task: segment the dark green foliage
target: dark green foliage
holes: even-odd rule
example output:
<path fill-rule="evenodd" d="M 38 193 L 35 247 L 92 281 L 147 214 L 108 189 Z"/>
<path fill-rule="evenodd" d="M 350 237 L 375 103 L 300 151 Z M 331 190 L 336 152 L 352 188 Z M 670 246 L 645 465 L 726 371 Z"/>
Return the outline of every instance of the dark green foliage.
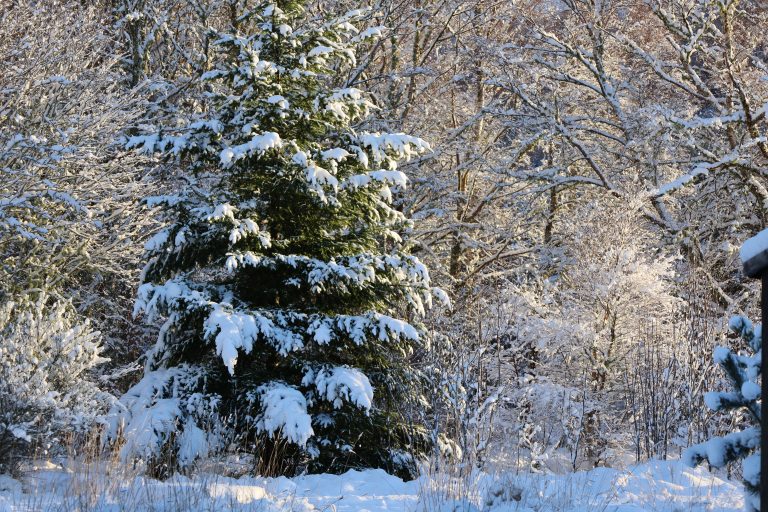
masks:
<path fill-rule="evenodd" d="M 299 471 L 341 471 L 353 467 L 382 467 L 412 477 L 415 459 L 428 446 L 425 429 L 404 416 L 405 405 L 421 403 L 420 376 L 408 363 L 423 334 L 417 326 L 395 317 L 404 313 L 413 322 L 431 305 L 433 293 L 426 268 L 415 257 L 407 255 L 401 237 L 409 222 L 390 205 L 394 196 L 407 182 L 396 162 L 428 150 L 426 142 L 403 134 L 358 133 L 351 127 L 374 107 L 361 90 L 329 88 L 330 75 L 353 62 L 354 45 L 362 39 L 352 24 L 361 12 L 320 24 L 305 23 L 299 3 L 262 5 L 242 18 L 254 35 L 219 35 L 222 63 L 203 78 L 211 84 L 203 115 L 156 134 L 134 137 L 128 145 L 166 153 L 187 167 L 189 186 L 181 194 L 148 199 L 147 204 L 160 207 L 169 225 L 147 245 L 148 262 L 136 309 L 152 320 L 160 316 L 166 319 L 157 345 L 149 355 L 146 377 L 123 398 L 126 432 L 134 419 L 171 410 L 175 428 L 158 427 L 152 446 L 129 444 L 136 452 L 153 453 L 173 444 L 181 467 L 222 443 L 222 432 L 229 432 L 241 450 L 251 451 L 262 461 L 261 470 L 289 474 Z M 201 400 L 206 415 L 215 410 L 216 428 L 206 428 L 196 405 Z M 191 450 L 184 439 L 200 439 L 197 428 L 207 433 Z M 180 382 L 196 382 L 182 394 L 178 392 Z"/>
<path fill-rule="evenodd" d="M 759 511 L 760 481 L 760 419 L 761 409 L 759 384 L 762 340 L 760 325 L 755 330 L 750 320 L 741 316 L 731 318 L 730 325 L 731 330 L 739 335 L 753 355 L 738 354 L 725 347 L 718 347 L 714 353 L 715 361 L 723 368 L 733 388 L 733 392 L 710 392 L 705 395 L 705 401 L 708 407 L 714 411 L 734 411 L 739 419 L 745 419 L 754 426 L 693 446 L 686 451 L 685 457 L 690 465 L 697 465 L 706 460 L 712 466 L 720 468 L 743 459 L 742 468 L 743 480 L 747 493 L 747 510 Z"/>

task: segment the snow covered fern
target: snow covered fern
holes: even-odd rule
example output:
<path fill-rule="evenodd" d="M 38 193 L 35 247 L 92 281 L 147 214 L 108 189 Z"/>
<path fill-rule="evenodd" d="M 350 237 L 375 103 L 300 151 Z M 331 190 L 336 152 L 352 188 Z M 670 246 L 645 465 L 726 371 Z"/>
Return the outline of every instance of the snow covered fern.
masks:
<path fill-rule="evenodd" d="M 189 185 L 177 194 L 147 199 L 167 220 L 167 226 L 146 244 L 147 263 L 135 310 L 149 321 L 164 321 L 157 343 L 148 355 L 144 379 L 125 395 L 116 409 L 111 434 L 126 437 L 124 456 L 148 459 L 171 453 L 170 469 L 186 466 L 222 444 L 222 431 L 234 432 L 240 450 L 252 451 L 257 458 L 282 461 L 279 472 L 342 470 L 349 467 L 375 466 L 408 474 L 414 467 L 403 454 L 417 452 L 427 433 L 412 426 L 398 411 L 407 401 L 420 399 L 412 384 L 417 375 L 407 362 L 423 337 L 415 320 L 443 293 L 432 288 L 426 266 L 406 252 L 401 235 L 410 223 L 392 204 L 394 195 L 408 184 L 397 163 L 429 150 L 425 141 L 405 134 L 359 132 L 351 128 L 375 108 L 363 90 L 329 87 L 333 76 L 354 62 L 354 46 L 378 31 L 359 33 L 353 23 L 365 13 L 352 12 L 337 20 L 307 21 L 299 2 L 264 3 L 240 18 L 252 35 L 218 34 L 219 64 L 201 78 L 208 92 L 204 113 L 132 138 L 127 145 L 166 156 L 176 163 Z"/>
<path fill-rule="evenodd" d="M 762 345 L 761 326 L 754 327 L 750 320 L 742 316 L 735 316 L 730 321 L 729 328 L 739 335 L 752 352 L 751 356 L 737 353 L 725 347 L 718 347 L 714 353 L 715 362 L 725 371 L 734 390 L 730 392 L 710 392 L 705 395 L 705 401 L 708 407 L 714 411 L 722 411 L 733 410 L 745 413 L 746 419 L 755 425 L 722 437 L 716 437 L 704 443 L 690 447 L 685 453 L 685 458 L 690 465 L 696 465 L 706 460 L 711 465 L 719 468 L 743 458 L 743 478 L 747 493 L 747 510 L 759 511 L 760 481 L 760 398 L 760 387 L 759 383 Z"/>
<path fill-rule="evenodd" d="M 101 356 L 100 334 L 78 318 L 70 303 L 63 301 L 55 301 L 45 293 L 35 298 L 23 297 L 14 302 L 8 301 L 0 305 L 0 413 L 0 474 L 5 469 L 13 469 L 13 464 L 34 449 L 46 450 L 56 447 L 60 434 L 87 430 L 108 408 L 111 396 L 101 391 L 89 376 L 94 367 L 105 361 Z"/>

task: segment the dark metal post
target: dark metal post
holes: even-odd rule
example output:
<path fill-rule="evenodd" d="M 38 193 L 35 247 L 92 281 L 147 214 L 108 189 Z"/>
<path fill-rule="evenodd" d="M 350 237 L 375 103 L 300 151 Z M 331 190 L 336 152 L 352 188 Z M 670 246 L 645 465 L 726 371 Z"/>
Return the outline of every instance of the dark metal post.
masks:
<path fill-rule="evenodd" d="M 766 339 L 768 336 L 768 269 L 764 269 L 761 278 L 762 283 L 761 298 L 761 333 L 762 337 L 761 342 L 761 420 L 760 424 L 761 432 L 761 454 L 760 467 L 761 471 L 760 488 L 760 508 L 761 512 L 768 512 L 768 419 L 766 416 L 766 398 L 768 398 L 768 358 L 765 353 Z"/>

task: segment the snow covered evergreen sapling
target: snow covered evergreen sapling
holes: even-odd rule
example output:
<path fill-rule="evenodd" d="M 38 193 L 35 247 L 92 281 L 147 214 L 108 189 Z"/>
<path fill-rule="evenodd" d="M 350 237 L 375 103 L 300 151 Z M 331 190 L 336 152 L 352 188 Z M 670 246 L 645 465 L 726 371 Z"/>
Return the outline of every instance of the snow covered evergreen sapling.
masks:
<path fill-rule="evenodd" d="M 89 376 L 94 367 L 106 361 L 101 355 L 102 348 L 100 334 L 79 318 L 69 302 L 53 300 L 49 295 L 41 293 L 34 298 L 27 296 L 0 304 L 0 474 L 13 467 L 20 457 L 28 455 L 36 448 L 47 450 L 57 446 L 61 434 L 87 431 L 107 409 L 112 398 L 108 393 L 102 392 Z"/>
<path fill-rule="evenodd" d="M 279 472 L 343 470 L 349 467 L 374 466 L 408 474 L 425 432 L 413 427 L 397 411 L 406 401 L 419 399 L 411 385 L 418 376 L 406 363 L 422 334 L 415 325 L 392 315 L 399 311 L 417 319 L 441 292 L 432 288 L 426 267 L 416 258 L 405 253 L 399 233 L 409 222 L 392 205 L 393 194 L 408 181 L 396 163 L 429 150 L 424 140 L 402 134 L 356 132 L 351 124 L 364 119 L 374 106 L 360 89 L 329 87 L 330 77 L 354 62 L 354 46 L 378 31 L 359 32 L 352 23 L 364 13 L 352 12 L 338 20 L 302 23 L 303 10 L 298 2 L 265 3 L 239 19 L 254 30 L 252 35 L 218 35 L 222 61 L 202 78 L 210 89 L 205 113 L 176 126 L 130 139 L 129 146 L 174 156 L 190 182 L 180 194 L 151 198 L 146 203 L 162 208 L 169 225 L 146 244 L 148 260 L 135 311 L 149 320 L 164 318 L 157 345 L 149 352 L 144 378 L 122 398 L 111 433 L 126 436 L 125 454 L 150 459 L 170 453 L 174 464 L 183 467 L 220 446 L 222 431 L 235 431 L 240 449 L 254 450 L 262 460 L 281 460 Z"/>
<path fill-rule="evenodd" d="M 725 347 L 719 347 L 715 350 L 714 359 L 725 371 L 733 387 L 732 392 L 710 392 L 705 395 L 705 401 L 708 407 L 714 411 L 736 410 L 745 412 L 755 426 L 721 437 L 717 437 L 688 449 L 684 455 L 690 465 L 697 465 L 705 460 L 714 467 L 724 467 L 729 463 L 744 459 L 742 465 L 743 479 L 747 492 L 747 510 L 760 511 L 760 436 L 761 392 L 759 383 L 762 345 L 761 334 L 761 326 L 754 327 L 750 320 L 741 316 L 734 316 L 728 326 L 740 336 L 752 351 L 751 355 L 738 354 Z"/>

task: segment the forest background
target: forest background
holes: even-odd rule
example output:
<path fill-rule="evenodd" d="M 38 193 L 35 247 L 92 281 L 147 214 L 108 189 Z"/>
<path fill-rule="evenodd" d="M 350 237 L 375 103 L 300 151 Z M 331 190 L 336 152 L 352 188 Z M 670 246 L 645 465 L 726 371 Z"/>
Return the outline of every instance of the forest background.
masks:
<path fill-rule="evenodd" d="M 452 305 L 427 314 L 430 348 L 413 354 L 409 363 L 430 377 L 429 416 L 411 410 L 412 419 L 431 429 L 441 455 L 480 466 L 497 454 L 528 469 L 576 469 L 679 456 L 684 448 L 740 426 L 744 417 L 715 415 L 704 404 L 704 391 L 725 388 L 725 376 L 715 369 L 711 353 L 716 344 L 742 348 L 742 340 L 727 337 L 727 319 L 734 314 L 755 315 L 758 292 L 742 273 L 737 250 L 743 241 L 765 227 L 768 211 L 768 45 L 762 27 L 768 26 L 768 7 L 760 0 L 539 1 L 419 0 L 343 1 L 307 3 L 307 19 L 326 18 L 367 7 L 362 28 L 383 27 L 379 37 L 356 47 L 355 65 L 331 76 L 335 86 L 367 90 L 378 109 L 357 129 L 409 133 L 428 141 L 432 149 L 402 165 L 411 182 L 396 198 L 396 209 L 414 221 L 405 238 L 411 251 L 429 266 L 433 283 L 449 293 Z M 166 160 L 125 147 L 130 137 L 152 126 L 169 125 L 207 93 L 198 78 L 212 67 L 212 29 L 237 30 L 245 0 L 143 0 L 25 2 L 4 0 L 0 13 L 0 56 L 7 67 L 0 77 L 0 251 L 5 351 L 30 343 L 11 323 L 37 326 L 40 343 L 72 331 L 87 354 L 72 359 L 49 386 L 77 387 L 87 401 L 60 395 L 51 403 L 50 389 L 27 381 L 24 393 L 41 408 L 71 408 L 66 425 L 89 425 L 141 375 L 143 353 L 154 343 L 158 329 L 132 317 L 145 243 L 160 227 L 160 220 L 141 198 L 179 188 L 183 179 Z M 24 368 L 15 360 L 1 368 L 8 388 L 17 385 L 12 373 L 41 366 L 33 354 Z M 50 422 L 37 440 L 39 446 L 54 446 L 63 426 Z M 29 433 L 5 428 L 5 446 L 29 443 Z M 0 391 L 4 411 L 12 411 L 19 389 Z"/>

